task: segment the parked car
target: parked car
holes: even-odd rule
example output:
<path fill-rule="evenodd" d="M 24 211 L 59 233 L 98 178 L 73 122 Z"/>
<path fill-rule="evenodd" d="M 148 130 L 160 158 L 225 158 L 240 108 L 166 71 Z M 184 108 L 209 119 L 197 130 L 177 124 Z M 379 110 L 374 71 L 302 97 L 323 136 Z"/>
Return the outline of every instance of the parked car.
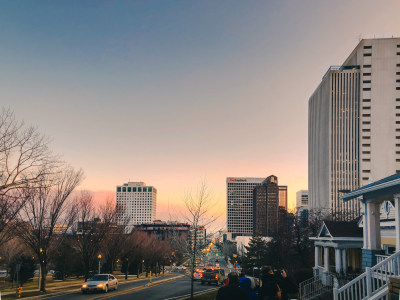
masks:
<path fill-rule="evenodd" d="M 206 282 L 209 284 L 213 283 L 217 285 L 217 286 L 224 283 L 225 279 L 225 274 L 224 270 L 220 269 L 207 269 L 202 273 L 201 284 L 205 284 Z"/>
<path fill-rule="evenodd" d="M 110 290 L 112 289 L 117 290 L 118 286 L 118 281 L 113 275 L 109 274 L 97 274 L 92 277 L 86 282 L 82 285 L 81 290 L 83 294 L 87 293 L 88 292 L 93 292 L 102 291 L 106 293 Z"/>

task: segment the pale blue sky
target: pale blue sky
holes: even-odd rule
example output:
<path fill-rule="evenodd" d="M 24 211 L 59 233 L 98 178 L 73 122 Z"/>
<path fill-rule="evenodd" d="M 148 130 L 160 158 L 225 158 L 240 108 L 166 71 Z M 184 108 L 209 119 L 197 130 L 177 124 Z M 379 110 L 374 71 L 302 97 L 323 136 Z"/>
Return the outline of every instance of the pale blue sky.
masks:
<path fill-rule="evenodd" d="M 296 190 L 307 188 L 307 102 L 329 65 L 341 64 L 358 42 L 360 36 L 400 36 L 400 1 L 307 1 L 21 1 L 0 1 L 0 104 L 14 110 L 17 116 L 53 138 L 53 148 L 73 165 L 84 169 L 86 177 L 83 187 L 93 190 L 114 190 L 115 186 L 129 180 L 141 180 L 158 188 L 160 209 L 169 201 L 174 202 L 181 197 L 184 189 L 196 185 L 204 176 L 213 188 L 220 208 L 225 211 L 225 177 L 230 176 L 266 177 L 271 174 L 278 175 L 280 183 L 288 185 L 292 206 Z"/>

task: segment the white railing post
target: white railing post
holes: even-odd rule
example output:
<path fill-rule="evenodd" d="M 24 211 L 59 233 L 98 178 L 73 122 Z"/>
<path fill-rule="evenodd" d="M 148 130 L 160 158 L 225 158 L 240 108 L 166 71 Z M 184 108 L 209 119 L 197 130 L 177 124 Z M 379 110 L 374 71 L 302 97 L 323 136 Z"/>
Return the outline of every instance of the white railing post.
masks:
<path fill-rule="evenodd" d="M 333 290 L 334 300 L 339 300 L 339 292 L 338 288 L 335 287 Z"/>
<path fill-rule="evenodd" d="M 370 297 L 372 294 L 372 282 L 371 271 L 370 267 L 366 267 L 366 281 L 367 293 L 367 297 Z"/>

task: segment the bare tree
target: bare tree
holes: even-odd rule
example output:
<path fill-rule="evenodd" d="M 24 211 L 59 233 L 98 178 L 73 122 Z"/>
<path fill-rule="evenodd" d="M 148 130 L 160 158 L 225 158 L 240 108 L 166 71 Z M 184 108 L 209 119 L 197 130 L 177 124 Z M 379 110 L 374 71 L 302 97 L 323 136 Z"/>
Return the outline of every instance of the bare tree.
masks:
<path fill-rule="evenodd" d="M 111 199 L 107 199 L 106 203 L 98 209 L 96 207 L 94 203 L 92 194 L 86 191 L 82 191 L 80 195 L 77 199 L 78 215 L 78 227 L 76 233 L 76 238 L 74 242 L 74 247 L 81 258 L 84 269 L 85 276 L 85 280 L 89 279 L 90 272 L 94 270 L 96 265 L 98 255 L 99 255 L 105 242 L 107 235 L 117 227 L 116 220 L 116 209 Z"/>
<path fill-rule="evenodd" d="M 137 276 L 139 279 L 140 269 L 141 265 L 143 270 L 144 266 L 145 254 L 149 241 L 149 238 L 147 234 L 143 232 L 134 231 L 128 236 L 124 247 L 121 255 L 123 262 L 125 265 L 125 279 L 128 280 L 128 274 L 130 267 L 133 263 L 137 265 Z"/>
<path fill-rule="evenodd" d="M 125 215 L 124 217 L 117 221 L 117 216 L 120 215 L 123 210 L 123 208 L 117 205 L 115 208 L 115 213 L 111 216 L 113 216 L 112 225 L 109 229 L 105 236 L 104 251 L 106 262 L 111 273 L 114 271 L 114 263 L 125 253 L 124 250 L 126 244 L 130 237 L 132 232 L 129 232 L 128 227 L 129 229 L 130 218 Z M 107 202 L 111 205 L 110 201 Z"/>
<path fill-rule="evenodd" d="M 196 267 L 197 257 L 200 255 L 203 245 L 198 243 L 198 238 L 199 230 L 206 228 L 216 221 L 218 217 L 211 215 L 212 200 L 212 195 L 210 189 L 204 180 L 199 185 L 195 192 L 187 191 L 184 198 L 184 202 L 186 210 L 186 213 L 183 218 L 189 223 L 191 228 L 189 234 L 188 240 L 186 241 L 181 239 L 176 242 L 185 243 L 178 246 L 185 254 L 189 258 L 190 266 L 191 290 L 191 299 L 193 299 L 194 289 L 194 272 Z"/>
<path fill-rule="evenodd" d="M 50 140 L 38 132 L 37 128 L 31 126 L 27 126 L 22 122 L 16 120 L 13 112 L 8 109 L 3 108 L 0 112 L 0 244 L 7 239 L 10 235 L 11 230 L 10 226 L 16 218 L 19 211 L 23 206 L 27 198 L 21 197 L 20 188 L 32 187 L 36 183 L 42 183 L 42 177 L 49 174 L 53 173 L 58 162 L 55 156 L 50 152 L 48 145 Z"/>
<path fill-rule="evenodd" d="M 76 206 L 72 204 L 69 197 L 71 193 L 78 185 L 81 181 L 83 177 L 82 171 L 75 171 L 70 167 L 66 166 L 58 170 L 58 174 L 50 175 L 43 175 L 33 184 L 28 183 L 21 191 L 23 195 L 26 199 L 26 203 L 19 213 L 20 224 L 15 229 L 16 234 L 35 255 L 39 259 L 41 273 L 40 286 L 40 291 L 46 292 L 46 285 L 47 266 L 49 254 L 53 250 L 61 243 L 65 234 L 75 219 L 76 213 Z"/>

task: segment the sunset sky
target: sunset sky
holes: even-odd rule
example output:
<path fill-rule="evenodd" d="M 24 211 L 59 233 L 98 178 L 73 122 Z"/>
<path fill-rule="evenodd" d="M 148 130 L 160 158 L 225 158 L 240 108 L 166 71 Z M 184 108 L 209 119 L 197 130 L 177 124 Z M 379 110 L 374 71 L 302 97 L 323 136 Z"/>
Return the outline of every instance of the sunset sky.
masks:
<path fill-rule="evenodd" d="M 158 188 L 157 218 L 168 220 L 168 210 L 179 210 L 185 190 L 195 187 L 205 179 L 213 191 L 215 210 L 224 213 L 220 222 L 225 222 L 226 208 L 226 176 L 258 177 L 278 176 L 279 184 L 288 185 L 290 207 L 294 207 L 296 190 L 307 189 L 307 101 L 330 65 L 341 64 L 357 44 L 361 37 L 383 37 L 400 36 L 400 1 L 341 0 L 337 1 L 101 1 L 10 1 L 0 1 L 0 105 L 12 109 L 18 118 L 29 124 L 37 125 L 39 130 L 53 139 L 52 148 L 73 166 L 84 170 L 86 178 L 81 188 L 94 191 L 99 201 L 114 192 L 116 185 L 131 181 L 143 181 Z"/>

